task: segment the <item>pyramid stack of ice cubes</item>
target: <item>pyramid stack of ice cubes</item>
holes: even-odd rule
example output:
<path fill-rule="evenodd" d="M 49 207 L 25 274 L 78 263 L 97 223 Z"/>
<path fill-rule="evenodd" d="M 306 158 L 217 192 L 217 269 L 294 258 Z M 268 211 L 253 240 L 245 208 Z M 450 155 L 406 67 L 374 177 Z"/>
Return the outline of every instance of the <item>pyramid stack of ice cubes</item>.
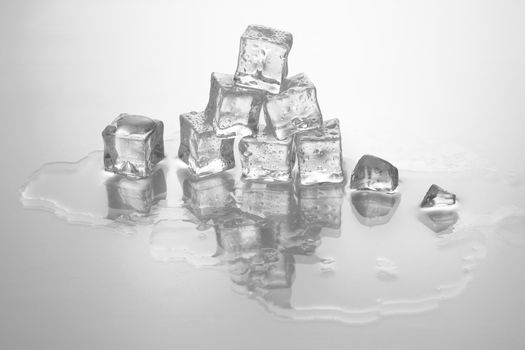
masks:
<path fill-rule="evenodd" d="M 309 185 L 319 183 L 340 183 L 344 181 L 339 120 L 333 119 L 324 122 L 319 106 L 315 86 L 303 72 L 288 78 L 288 57 L 293 41 L 291 33 L 258 25 L 249 25 L 241 37 L 237 68 L 234 74 L 212 72 L 209 102 L 204 111 L 187 113 L 180 115 L 181 142 L 178 155 L 188 165 L 190 173 L 196 177 L 203 177 L 223 172 L 235 166 L 233 147 L 235 138 L 239 139 L 240 160 L 243 179 L 260 182 L 283 183 L 292 181 L 292 173 L 296 160 L 298 165 L 297 177 L 301 185 Z M 265 120 L 259 119 L 262 112 Z"/>

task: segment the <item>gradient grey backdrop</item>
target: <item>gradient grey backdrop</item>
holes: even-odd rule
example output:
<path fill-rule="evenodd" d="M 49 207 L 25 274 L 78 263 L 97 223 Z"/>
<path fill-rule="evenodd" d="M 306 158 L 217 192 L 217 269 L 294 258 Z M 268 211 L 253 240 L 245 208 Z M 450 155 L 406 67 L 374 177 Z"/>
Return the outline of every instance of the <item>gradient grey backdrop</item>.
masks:
<path fill-rule="evenodd" d="M 2 119 L 1 156 L 2 164 L 0 258 L 0 349 L 185 349 L 240 348 L 283 349 L 331 347 L 335 348 L 464 349 L 519 348 L 525 340 L 524 250 L 496 243 L 488 248 L 489 254 L 465 293 L 430 313 L 411 317 L 394 317 L 366 327 L 353 328 L 335 324 L 298 324 L 278 322 L 252 301 L 229 292 L 213 294 L 213 290 L 230 290 L 227 278 L 209 271 L 197 271 L 185 265 L 161 265 L 150 260 L 145 237 L 125 237 L 99 229 L 68 225 L 49 214 L 23 210 L 18 201 L 18 188 L 29 174 L 47 161 L 75 161 L 101 145 L 100 131 L 120 112 L 143 114 L 164 120 L 169 131 L 176 127 L 178 114 L 206 106 L 211 71 L 234 72 L 239 38 L 247 24 L 256 23 L 286 29 L 295 35 L 289 61 L 290 73 L 306 72 L 317 85 L 323 115 L 342 118 L 346 156 L 355 158 L 365 152 L 379 154 L 400 165 L 408 164 L 397 152 L 401 149 L 422 153 L 421 140 L 452 142 L 505 171 L 524 172 L 525 64 L 525 1 L 322 1 L 301 2 L 265 1 L 0 1 L 0 114 Z"/>

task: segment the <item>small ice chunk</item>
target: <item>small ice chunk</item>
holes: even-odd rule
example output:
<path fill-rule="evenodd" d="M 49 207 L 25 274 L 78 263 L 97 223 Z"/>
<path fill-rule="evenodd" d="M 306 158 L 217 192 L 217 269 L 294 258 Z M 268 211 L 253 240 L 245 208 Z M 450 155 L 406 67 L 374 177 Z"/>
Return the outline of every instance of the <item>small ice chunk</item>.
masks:
<path fill-rule="evenodd" d="M 363 155 L 356 165 L 352 173 L 350 188 L 357 190 L 371 190 L 383 192 L 392 192 L 397 188 L 399 180 L 398 177 L 398 169 L 388 162 L 380 158 L 370 155 Z"/>
<path fill-rule="evenodd" d="M 302 222 L 306 225 L 313 225 L 330 228 L 338 229 L 341 224 L 341 207 L 343 202 L 344 190 L 342 184 L 326 184 L 314 186 L 298 186 L 298 200 L 300 211 L 300 215 Z"/>
<path fill-rule="evenodd" d="M 198 177 L 202 177 L 218 173 L 233 168 L 235 165 L 233 147 L 234 139 L 221 139 L 216 136 L 212 126 L 206 119 L 204 112 L 191 112 L 180 115 L 180 121 L 181 141 L 178 153 L 179 158 L 189 165 L 189 169 L 191 174 Z"/>
<path fill-rule="evenodd" d="M 378 225 L 382 225 L 388 223 L 394 214 L 400 201 L 401 196 L 398 194 L 388 194 L 379 192 L 365 191 L 356 191 L 351 194 L 351 201 L 354 213 L 359 221 L 364 225 L 370 227 Z"/>
<path fill-rule="evenodd" d="M 230 174 L 223 173 L 200 179 L 196 179 L 188 178 L 184 180 L 183 187 L 183 199 L 186 205 L 193 214 L 201 221 L 206 221 L 223 215 L 232 210 L 235 206 L 235 202 L 233 196 L 234 184 L 234 180 Z"/>
<path fill-rule="evenodd" d="M 422 208 L 443 207 L 453 205 L 456 203 L 456 195 L 447 191 L 435 184 L 433 184 L 429 189 L 426 194 L 420 205 Z"/>
<path fill-rule="evenodd" d="M 283 139 L 302 131 L 318 128 L 322 125 L 322 115 L 317 100 L 316 88 L 303 72 L 283 81 L 282 92 L 277 95 L 268 95 L 266 103 L 264 105 L 264 110 L 266 123 L 276 138 Z"/>
<path fill-rule="evenodd" d="M 163 128 L 164 130 L 163 121 L 155 120 L 143 116 L 124 114 L 120 114 L 114 121 L 103 130 L 102 135 L 104 143 L 104 162 L 105 170 L 126 176 L 137 178 L 141 178 L 149 176 L 158 162 L 164 158 Z"/>
<path fill-rule="evenodd" d="M 270 218 L 287 217 L 294 214 L 295 201 L 292 184 L 269 184 L 249 182 L 244 184 L 242 188 L 242 194 L 239 202 L 239 206 L 242 211 L 255 215 L 262 218 Z"/>
<path fill-rule="evenodd" d="M 287 32 L 259 25 L 249 25 L 241 37 L 237 68 L 235 75 L 235 85 L 268 91 L 273 94 L 279 93 L 282 80 L 287 77 L 288 69 L 287 58 L 293 42 L 292 34 Z"/>
<path fill-rule="evenodd" d="M 459 218 L 459 216 L 456 211 L 452 210 L 439 210 L 433 211 L 424 212 L 419 218 L 420 221 L 433 231 L 438 234 L 443 234 L 450 233 L 457 222 Z"/>
<path fill-rule="evenodd" d="M 338 119 L 332 119 L 325 122 L 321 128 L 312 130 L 302 133 L 296 135 L 295 142 L 297 151 L 298 171 L 299 180 L 301 185 L 309 185 L 323 183 L 342 183 L 344 180 L 342 161 L 341 137 Z"/>
<path fill-rule="evenodd" d="M 140 214 L 145 215 L 150 213 L 153 206 L 166 197 L 166 182 L 163 169 L 157 168 L 148 178 L 138 179 L 132 179 L 119 175 L 112 176 L 105 182 L 108 201 L 108 218 L 113 219 L 134 214 Z"/>
<path fill-rule="evenodd" d="M 211 76 L 211 83 L 209 100 L 205 113 L 208 120 L 211 121 L 217 136 L 225 138 L 235 137 L 237 135 L 250 135 L 257 131 L 260 113 L 264 99 L 265 93 L 261 91 L 234 86 L 233 75 L 214 72 Z"/>
<path fill-rule="evenodd" d="M 263 130 L 252 136 L 243 137 L 239 143 L 239 147 L 242 170 L 242 179 L 249 180 L 267 182 L 290 182 L 292 171 L 295 161 L 295 155 L 293 145 L 293 138 L 289 138 L 282 140 L 278 140 L 274 137 Z"/>

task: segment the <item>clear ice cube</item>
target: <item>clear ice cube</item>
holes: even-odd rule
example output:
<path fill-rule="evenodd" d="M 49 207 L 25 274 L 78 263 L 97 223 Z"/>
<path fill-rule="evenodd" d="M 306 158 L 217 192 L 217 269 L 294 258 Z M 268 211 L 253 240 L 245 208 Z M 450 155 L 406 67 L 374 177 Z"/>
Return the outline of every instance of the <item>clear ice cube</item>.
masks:
<path fill-rule="evenodd" d="M 295 201 L 292 184 L 269 184 L 248 182 L 243 185 L 241 197 L 239 200 L 239 208 L 243 211 L 257 216 L 263 218 L 272 218 L 287 217 L 292 214 L 295 206 Z"/>
<path fill-rule="evenodd" d="M 257 131 L 260 113 L 265 96 L 265 92 L 234 86 L 233 75 L 213 72 L 211 76 L 211 83 L 209 100 L 205 113 L 207 118 L 212 124 L 218 137 L 229 138 L 238 135 L 250 135 Z"/>
<path fill-rule="evenodd" d="M 401 196 L 398 194 L 389 194 L 380 192 L 364 191 L 356 191 L 351 194 L 352 209 L 359 222 L 364 225 L 371 227 L 388 223 L 394 214 L 400 202 Z"/>
<path fill-rule="evenodd" d="M 292 34 L 284 31 L 258 25 L 251 25 L 247 27 L 240 40 L 240 45 L 237 68 L 235 75 L 235 81 L 236 85 L 246 87 L 268 91 L 273 94 L 279 93 L 280 87 L 283 79 L 287 77 L 288 69 L 287 58 L 293 42 Z"/>
<path fill-rule="evenodd" d="M 342 161 L 341 137 L 338 119 L 332 119 L 325 122 L 321 128 L 297 134 L 295 138 L 297 153 L 298 171 L 299 181 L 301 185 L 309 185 L 323 183 L 342 183 L 344 180 L 344 175 Z"/>
<path fill-rule="evenodd" d="M 322 124 L 322 115 L 317 100 L 316 88 L 304 73 L 301 73 L 284 80 L 281 93 L 274 95 L 268 95 L 267 100 L 264 105 L 265 121 L 271 131 L 277 139 L 284 139 L 296 133 L 320 127 Z"/>
<path fill-rule="evenodd" d="M 197 177 L 202 177 L 218 173 L 233 168 L 235 165 L 233 147 L 234 139 L 222 139 L 217 137 L 211 124 L 206 119 L 204 112 L 191 112 L 180 115 L 180 121 L 181 141 L 178 153 L 179 158 L 189 165 L 189 169 L 191 174 Z"/>
<path fill-rule="evenodd" d="M 227 213 L 235 207 L 235 202 L 233 196 L 234 184 L 234 180 L 230 174 L 223 173 L 199 179 L 186 178 L 183 183 L 183 200 L 190 211 L 200 220 L 205 222 L 210 219 L 216 218 Z"/>
<path fill-rule="evenodd" d="M 295 162 L 295 155 L 293 145 L 293 139 L 289 138 L 282 140 L 278 140 L 264 130 L 252 136 L 243 137 L 239 142 L 239 146 L 242 170 L 242 179 L 249 180 L 267 182 L 287 182 L 291 181 L 292 170 Z"/>
<path fill-rule="evenodd" d="M 298 197 L 298 202 L 300 213 L 300 218 L 305 225 L 312 226 L 317 226 L 336 229 L 340 228 L 341 222 L 341 207 L 343 202 L 344 194 L 343 184 L 325 184 L 314 186 L 299 186 L 297 191 Z"/>
<path fill-rule="evenodd" d="M 102 135 L 104 143 L 104 162 L 105 170 L 126 176 L 136 178 L 141 178 L 149 176 L 158 162 L 164 158 L 163 128 L 163 121 L 155 120 L 143 116 L 124 114 L 120 114 L 116 119 L 103 130 Z"/>
<path fill-rule="evenodd" d="M 456 202 L 456 195 L 445 190 L 439 186 L 433 183 L 429 189 L 426 194 L 420 205 L 422 208 L 443 207 L 454 205 Z"/>
<path fill-rule="evenodd" d="M 398 173 L 398 169 L 388 162 L 378 157 L 370 155 L 365 155 L 360 158 L 352 173 L 350 188 L 357 190 L 371 190 L 383 192 L 393 192 L 397 187 L 399 182 Z"/>

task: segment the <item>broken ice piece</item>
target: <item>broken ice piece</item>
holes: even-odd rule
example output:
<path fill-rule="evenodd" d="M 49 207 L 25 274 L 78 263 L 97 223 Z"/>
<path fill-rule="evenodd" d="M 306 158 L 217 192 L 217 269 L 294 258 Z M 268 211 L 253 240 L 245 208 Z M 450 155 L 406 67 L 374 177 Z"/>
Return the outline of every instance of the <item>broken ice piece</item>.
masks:
<path fill-rule="evenodd" d="M 437 185 L 433 184 L 429 189 L 426 194 L 420 205 L 422 208 L 443 207 L 453 205 L 456 203 L 456 195 L 445 190 Z"/>
<path fill-rule="evenodd" d="M 287 184 L 269 184 L 249 182 L 244 184 L 242 188 L 242 194 L 239 203 L 239 208 L 243 211 L 257 216 L 263 218 L 267 218 L 286 217 L 293 214 L 293 212 L 295 205 L 295 200 L 293 192 L 293 186 L 291 183 Z"/>
<path fill-rule="evenodd" d="M 148 178 L 138 179 L 130 179 L 119 175 L 110 177 L 105 183 L 106 187 L 108 202 L 108 219 L 116 219 L 124 216 L 128 217 L 137 214 L 142 215 L 146 215 L 150 213 L 153 206 L 166 197 L 166 182 L 163 169 L 156 169 Z"/>
<path fill-rule="evenodd" d="M 265 95 L 265 93 L 261 91 L 234 86 L 233 75 L 213 72 L 211 76 L 211 83 L 209 100 L 205 113 L 208 120 L 211 121 L 217 136 L 226 138 L 233 137 L 237 135 L 252 135 L 257 129 L 260 113 Z"/>
<path fill-rule="evenodd" d="M 181 142 L 178 153 L 179 158 L 189 165 L 189 169 L 191 174 L 198 177 L 202 177 L 218 173 L 235 167 L 233 148 L 234 139 L 221 139 L 216 136 L 212 126 L 206 119 L 204 112 L 190 112 L 180 115 Z"/>
<path fill-rule="evenodd" d="M 206 221 L 226 214 L 235 207 L 235 202 L 233 197 L 234 181 L 230 174 L 223 173 L 200 179 L 185 178 L 183 185 L 183 192 L 185 204 L 194 215 L 201 221 Z"/>
<path fill-rule="evenodd" d="M 293 139 L 276 140 L 273 136 L 263 130 L 252 136 L 243 137 L 239 143 L 242 171 L 242 180 L 249 180 L 267 182 L 287 182 L 291 181 L 291 175 L 295 160 L 295 154 L 293 150 Z"/>
<path fill-rule="evenodd" d="M 300 218 L 305 225 L 315 225 L 323 227 L 338 229 L 341 224 L 341 208 L 343 201 L 344 192 L 342 184 L 325 184 L 314 186 L 298 186 L 298 200 L 300 211 Z"/>
<path fill-rule="evenodd" d="M 273 94 L 279 93 L 280 87 L 283 79 L 287 77 L 288 69 L 287 58 L 293 42 L 292 34 L 284 31 L 258 25 L 249 25 L 241 37 L 237 68 L 235 75 L 235 85 L 268 91 Z"/>
<path fill-rule="evenodd" d="M 363 155 L 356 165 L 352 173 L 351 178 L 350 188 L 357 190 L 371 190 L 383 192 L 392 192 L 397 188 L 399 180 L 398 177 L 398 169 L 388 162 L 380 158 L 370 155 Z"/>
<path fill-rule="evenodd" d="M 124 114 L 120 114 L 114 121 L 103 130 L 102 135 L 104 143 L 104 164 L 105 170 L 126 176 L 140 178 L 149 176 L 156 164 L 164 158 L 163 127 L 162 121 L 154 120 L 144 116 Z"/>
<path fill-rule="evenodd" d="M 366 226 L 370 227 L 378 225 L 382 225 L 388 223 L 394 214 L 400 201 L 401 196 L 398 194 L 387 194 L 379 192 L 363 191 L 356 191 L 351 194 L 351 200 L 353 211 L 360 223 Z"/>
<path fill-rule="evenodd" d="M 307 131 L 296 135 L 295 142 L 297 151 L 298 171 L 299 180 L 301 185 L 309 185 L 323 183 L 342 183 L 344 180 L 342 161 L 341 137 L 338 119 L 332 119 L 325 122 L 321 128 Z"/>
<path fill-rule="evenodd" d="M 418 219 L 430 229 L 436 233 L 441 234 L 449 233 L 458 220 L 459 216 L 456 211 L 450 210 L 440 210 L 436 211 L 429 211 L 422 214 Z"/>
<path fill-rule="evenodd" d="M 303 72 L 283 81 L 282 92 L 277 95 L 268 95 L 267 100 L 264 105 L 264 110 L 266 123 L 273 134 L 278 139 L 284 139 L 296 133 L 320 127 L 322 124 L 322 115 L 317 100 L 316 88 Z"/>

